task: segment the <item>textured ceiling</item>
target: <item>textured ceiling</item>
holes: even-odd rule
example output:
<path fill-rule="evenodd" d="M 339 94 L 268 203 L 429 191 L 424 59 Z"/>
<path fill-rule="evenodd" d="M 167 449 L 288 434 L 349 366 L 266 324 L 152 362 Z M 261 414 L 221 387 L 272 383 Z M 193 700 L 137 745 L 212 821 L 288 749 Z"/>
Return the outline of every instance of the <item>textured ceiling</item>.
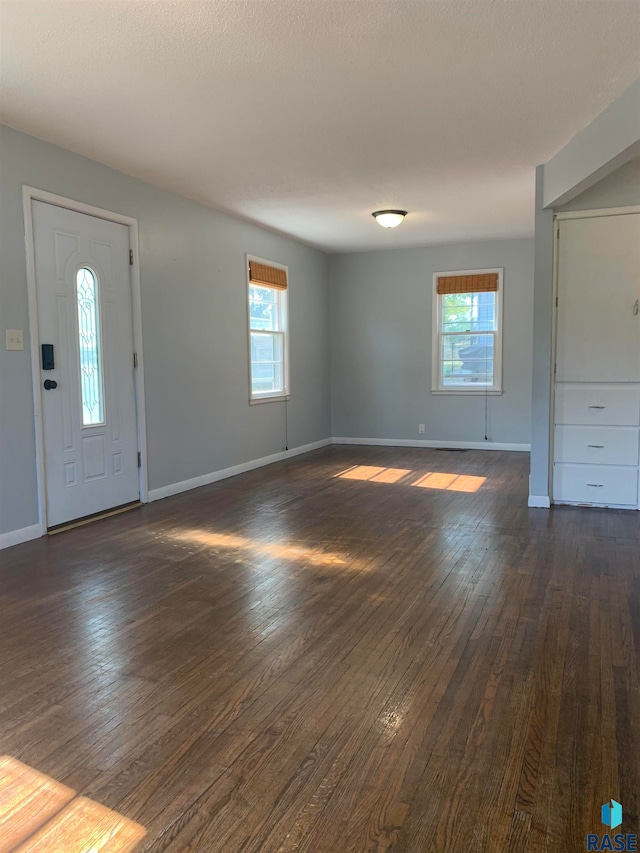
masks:
<path fill-rule="evenodd" d="M 213 0 L 97 0 L 1 0 L 0 21 L 2 91 L 0 121 L 171 190 L 334 251 L 532 234 L 534 166 L 548 159 L 640 75 L 640 3 L 636 0 Z M 382 207 L 406 208 L 411 214 L 397 230 L 380 229 L 369 213 Z"/>

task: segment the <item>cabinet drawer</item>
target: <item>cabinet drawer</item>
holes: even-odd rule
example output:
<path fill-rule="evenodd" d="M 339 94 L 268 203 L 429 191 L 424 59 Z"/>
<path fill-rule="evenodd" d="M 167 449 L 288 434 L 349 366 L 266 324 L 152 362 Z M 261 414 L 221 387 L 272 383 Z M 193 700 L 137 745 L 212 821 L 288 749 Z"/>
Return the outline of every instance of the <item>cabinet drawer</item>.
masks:
<path fill-rule="evenodd" d="M 560 425 L 555 427 L 554 446 L 555 462 L 637 466 L 639 459 L 639 430 L 634 427 L 601 427 Z"/>
<path fill-rule="evenodd" d="M 555 403 L 555 424 L 564 424 L 637 426 L 640 422 L 640 387 L 636 386 L 625 387 L 601 385 L 570 385 L 558 384 L 556 388 Z"/>
<path fill-rule="evenodd" d="M 555 464 L 554 469 L 554 484 L 553 495 L 554 501 L 564 501 L 595 504 L 636 506 L 638 501 L 638 470 L 633 468 L 589 465 Z"/>

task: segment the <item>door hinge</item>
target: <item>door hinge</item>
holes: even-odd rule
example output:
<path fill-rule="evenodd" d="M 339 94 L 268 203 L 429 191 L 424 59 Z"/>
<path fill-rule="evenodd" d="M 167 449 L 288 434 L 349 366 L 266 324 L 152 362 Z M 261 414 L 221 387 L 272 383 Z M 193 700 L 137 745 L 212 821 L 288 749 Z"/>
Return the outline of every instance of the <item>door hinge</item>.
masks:
<path fill-rule="evenodd" d="M 141 457 L 141 453 L 139 450 L 137 453 L 137 464 L 138 468 L 141 468 L 142 461 Z"/>
<path fill-rule="evenodd" d="M 557 366 L 555 363 L 554 365 L 554 377 L 556 374 L 557 370 Z"/>
<path fill-rule="evenodd" d="M 133 357 L 133 363 L 134 369 L 138 367 L 138 359 L 137 352 L 134 352 Z"/>
<path fill-rule="evenodd" d="M 558 298 L 556 295 L 555 302 L 555 306 L 558 307 Z"/>
<path fill-rule="evenodd" d="M 559 239 L 560 235 L 560 228 L 558 225 L 557 230 L 557 239 Z"/>
<path fill-rule="evenodd" d="M 131 266 L 132 266 L 134 262 L 133 251 L 134 250 L 129 250 L 129 262 Z"/>

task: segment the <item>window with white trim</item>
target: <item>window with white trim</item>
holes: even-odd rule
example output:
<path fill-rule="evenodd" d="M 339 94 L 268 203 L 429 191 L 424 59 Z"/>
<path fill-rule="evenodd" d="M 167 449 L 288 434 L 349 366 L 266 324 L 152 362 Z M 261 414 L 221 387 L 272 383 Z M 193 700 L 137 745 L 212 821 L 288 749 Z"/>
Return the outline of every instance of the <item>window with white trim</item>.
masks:
<path fill-rule="evenodd" d="M 502 315 L 503 269 L 476 270 L 435 273 L 433 277 L 433 366 L 432 389 L 434 393 L 468 394 L 479 393 L 502 393 Z"/>
<path fill-rule="evenodd" d="M 281 399 L 289 396 L 288 320 L 287 312 L 288 276 L 286 267 L 248 256 L 248 311 L 250 378 L 250 402 L 256 402 Z"/>

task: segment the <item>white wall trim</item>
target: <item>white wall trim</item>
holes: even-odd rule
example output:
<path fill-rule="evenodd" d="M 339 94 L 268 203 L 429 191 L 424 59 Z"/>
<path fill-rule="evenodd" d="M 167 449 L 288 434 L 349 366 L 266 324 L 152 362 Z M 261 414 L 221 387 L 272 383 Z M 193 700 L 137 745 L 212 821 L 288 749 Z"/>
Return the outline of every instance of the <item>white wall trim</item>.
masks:
<path fill-rule="evenodd" d="M 295 448 L 245 462 L 240 464 L 154 489 L 149 490 L 149 501 L 155 501 L 225 479 L 330 445 L 356 445 L 464 449 L 497 450 L 528 452 L 531 444 L 485 442 L 418 440 L 334 437 L 321 440 Z"/>
<path fill-rule="evenodd" d="M 37 486 L 39 521 L 39 536 L 47 532 L 47 524 L 43 428 L 40 381 L 40 362 L 34 239 L 32 211 L 32 201 L 39 201 L 127 226 L 129 233 L 129 247 L 133 254 L 134 264 L 130 267 L 131 281 L 133 321 L 133 344 L 138 357 L 138 366 L 135 373 L 136 407 L 138 438 L 138 449 L 141 454 L 141 465 L 139 469 L 139 484 L 140 502 L 148 502 L 148 472 L 144 383 L 144 365 L 142 332 L 138 226 L 136 219 L 23 184 L 23 207 L 25 238 L 31 365 L 35 423 Z"/>
<path fill-rule="evenodd" d="M 530 450 L 530 444 L 484 442 L 448 441 L 334 437 L 324 439 L 288 450 L 276 453 L 180 482 L 149 490 L 148 501 L 155 501 L 225 479 L 331 445 L 354 445 L 465 449 L 518 451 L 525 452 Z M 28 527 L 0 534 L 0 550 L 15 545 L 40 537 L 46 533 L 39 523 Z M 550 507 L 550 502 L 548 496 L 529 496 L 529 507 Z"/>
<path fill-rule="evenodd" d="M 630 511 L 640 511 L 640 506 L 616 504 L 597 503 L 593 502 L 589 503 L 569 501 L 554 501 L 554 505 L 559 506 L 566 506 L 577 507 L 583 509 L 587 508 L 604 509 L 616 509 Z"/>
<path fill-rule="evenodd" d="M 531 448 L 530 444 L 490 442 L 479 441 L 475 442 L 469 441 L 394 439 L 343 437 L 333 437 L 332 444 L 382 446 L 412 447 L 435 448 L 462 449 L 491 450 L 498 450 L 528 452 Z"/>
<path fill-rule="evenodd" d="M 609 216 L 618 215 L 627 215 L 640 213 L 640 205 L 630 205 L 621 207 L 593 209 L 570 211 L 562 211 L 555 214 L 555 220 L 566 220 Z"/>
<path fill-rule="evenodd" d="M 203 475 L 180 482 L 157 488 L 149 491 L 149 501 L 154 501 L 187 491 L 265 466 L 330 445 L 333 439 L 327 438 L 295 448 L 273 454 Z"/>
<path fill-rule="evenodd" d="M 30 526 L 0 534 L 0 550 L 32 540 L 40 537 L 42 533 L 40 524 L 35 524 Z"/>
<path fill-rule="evenodd" d="M 533 508 L 550 508 L 551 505 L 550 496 L 529 495 L 528 502 L 528 507 Z"/>

